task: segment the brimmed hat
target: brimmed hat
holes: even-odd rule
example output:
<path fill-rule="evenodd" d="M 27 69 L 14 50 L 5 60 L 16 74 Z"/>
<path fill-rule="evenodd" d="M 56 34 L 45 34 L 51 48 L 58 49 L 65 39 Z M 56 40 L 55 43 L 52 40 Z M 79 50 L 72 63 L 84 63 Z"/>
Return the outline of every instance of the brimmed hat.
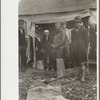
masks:
<path fill-rule="evenodd" d="M 74 20 L 76 21 L 74 22 L 81 22 L 81 18 L 82 17 L 78 16 L 77 17 L 76 16 Z"/>
<path fill-rule="evenodd" d="M 45 30 L 44 33 L 49 32 L 49 30 Z"/>

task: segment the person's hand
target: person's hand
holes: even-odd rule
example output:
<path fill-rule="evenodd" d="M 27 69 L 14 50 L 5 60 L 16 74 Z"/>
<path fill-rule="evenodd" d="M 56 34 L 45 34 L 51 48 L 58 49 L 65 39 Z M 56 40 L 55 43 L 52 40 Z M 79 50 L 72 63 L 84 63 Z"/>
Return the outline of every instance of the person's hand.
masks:
<path fill-rule="evenodd" d="M 51 47 L 55 48 L 55 45 L 51 44 Z"/>

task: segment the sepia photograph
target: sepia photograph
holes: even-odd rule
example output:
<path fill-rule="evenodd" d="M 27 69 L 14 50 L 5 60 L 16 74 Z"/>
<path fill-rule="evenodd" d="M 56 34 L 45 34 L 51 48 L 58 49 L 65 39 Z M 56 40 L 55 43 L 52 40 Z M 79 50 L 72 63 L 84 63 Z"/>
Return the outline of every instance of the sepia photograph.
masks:
<path fill-rule="evenodd" d="M 97 100 L 97 84 L 98 80 L 97 75 L 97 48 L 97 43 L 98 33 L 97 29 L 98 25 L 97 16 L 97 0 L 19 0 L 18 3 L 18 59 L 18 94 L 18 99 L 21 100 Z"/>

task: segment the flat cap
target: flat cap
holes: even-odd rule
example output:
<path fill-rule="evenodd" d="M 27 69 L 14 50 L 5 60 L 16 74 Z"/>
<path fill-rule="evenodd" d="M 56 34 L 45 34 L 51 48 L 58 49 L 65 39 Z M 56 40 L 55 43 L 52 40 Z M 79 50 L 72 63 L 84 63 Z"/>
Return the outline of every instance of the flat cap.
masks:
<path fill-rule="evenodd" d="M 81 17 L 80 16 L 76 16 L 74 20 L 76 21 L 74 22 L 81 22 Z"/>

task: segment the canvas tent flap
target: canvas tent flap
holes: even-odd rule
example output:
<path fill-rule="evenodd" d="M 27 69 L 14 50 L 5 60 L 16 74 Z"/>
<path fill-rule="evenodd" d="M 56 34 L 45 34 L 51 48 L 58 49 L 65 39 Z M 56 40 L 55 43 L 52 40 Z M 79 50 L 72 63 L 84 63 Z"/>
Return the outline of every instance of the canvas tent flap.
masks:
<path fill-rule="evenodd" d="M 82 18 L 85 17 L 90 16 L 90 10 L 85 10 L 81 11 L 67 13 L 61 13 L 49 14 L 45 14 L 30 16 L 19 16 L 20 19 L 28 20 L 32 21 L 37 24 L 41 24 L 50 23 L 54 23 L 58 21 L 70 21 L 74 20 L 75 16 L 79 16 L 78 15 L 82 17 Z"/>
<path fill-rule="evenodd" d="M 89 18 L 89 24 L 97 24 L 97 14 L 96 10 L 94 11 L 92 11 L 90 12 L 91 16 Z"/>

